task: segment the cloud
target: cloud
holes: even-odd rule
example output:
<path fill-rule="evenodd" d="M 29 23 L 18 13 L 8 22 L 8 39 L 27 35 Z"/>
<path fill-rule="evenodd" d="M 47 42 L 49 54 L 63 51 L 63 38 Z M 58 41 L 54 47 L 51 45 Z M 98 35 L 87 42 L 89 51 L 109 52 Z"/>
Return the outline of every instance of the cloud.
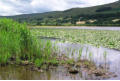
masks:
<path fill-rule="evenodd" d="M 7 15 L 15 15 L 22 14 L 35 13 L 39 13 L 51 11 L 58 11 L 65 10 L 70 8 L 79 7 L 86 7 L 98 5 L 105 4 L 117 1 L 118 0 L 0 0 L 0 15 L 6 16 Z"/>

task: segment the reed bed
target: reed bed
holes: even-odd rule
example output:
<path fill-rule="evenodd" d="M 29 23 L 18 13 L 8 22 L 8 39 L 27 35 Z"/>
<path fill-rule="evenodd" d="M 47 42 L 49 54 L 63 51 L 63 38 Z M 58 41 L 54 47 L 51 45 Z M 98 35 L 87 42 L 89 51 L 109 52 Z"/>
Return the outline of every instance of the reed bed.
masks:
<path fill-rule="evenodd" d="M 57 63 L 55 59 L 56 58 L 51 56 L 54 56 L 51 54 L 54 54 L 52 50 L 51 42 L 49 41 L 47 41 L 43 46 L 43 41 L 38 41 L 36 37 L 33 37 L 30 31 L 27 27 L 25 23 L 23 24 L 19 24 L 18 22 L 12 21 L 14 20 L 3 18 L 5 19 L 0 19 L 0 64 L 3 65 L 9 64 L 12 60 L 13 62 L 14 60 L 15 64 L 20 64 L 24 61 L 28 61 L 29 63 L 33 63 L 37 66 L 39 67 L 46 63 L 46 64 L 49 63 L 55 63 L 53 64 Z"/>

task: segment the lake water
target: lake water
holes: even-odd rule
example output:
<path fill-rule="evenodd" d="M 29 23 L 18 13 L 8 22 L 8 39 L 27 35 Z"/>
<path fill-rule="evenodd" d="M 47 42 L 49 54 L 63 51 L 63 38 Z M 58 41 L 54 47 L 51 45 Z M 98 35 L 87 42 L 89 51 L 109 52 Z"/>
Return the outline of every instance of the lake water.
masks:
<path fill-rule="evenodd" d="M 60 26 L 57 27 L 30 27 L 33 28 L 39 28 L 37 29 L 41 28 L 54 29 L 85 29 L 98 30 L 109 30 L 120 31 L 120 27 L 105 27 L 104 26 L 102 27 L 97 26 L 99 27 L 91 27 L 93 26 L 89 27 L 83 26 L 85 27 L 81 26 L 80 27 L 78 26 L 66 27 L 68 26 L 62 27 L 63 26 L 59 27 Z"/>
<path fill-rule="evenodd" d="M 101 47 L 96 47 L 88 45 L 84 45 L 69 43 L 56 42 L 54 41 L 59 40 L 58 38 L 54 38 L 40 37 L 44 40 L 51 40 L 54 46 L 55 43 L 56 45 L 59 51 L 55 51 L 60 55 L 65 54 L 67 56 L 69 56 L 69 58 L 73 58 L 77 61 L 79 59 L 86 59 L 91 61 L 95 63 L 98 68 L 102 66 L 104 68 L 110 72 L 112 72 L 116 74 L 118 76 L 116 77 L 107 78 L 111 80 L 113 79 L 120 80 L 120 51 L 112 49 L 105 48 Z M 0 67 L 0 79 L 14 80 L 89 80 L 94 79 L 92 80 L 104 79 L 102 78 L 97 77 L 90 75 L 89 76 L 86 72 L 82 71 L 81 71 L 77 74 L 76 75 L 70 74 L 64 66 L 57 66 L 59 67 L 52 69 L 47 70 L 49 71 L 40 72 L 34 71 L 30 71 L 27 66 L 22 66 L 8 65 L 10 66 Z M 96 27 L 97 28 L 92 28 L 90 29 L 105 30 L 120 30 L 120 28 L 118 27 L 113 28 L 109 27 L 102 28 Z M 79 57 L 79 50 L 82 49 L 82 55 L 83 56 Z M 82 29 L 89 29 L 89 27 L 83 27 Z M 72 29 L 79 29 L 81 28 L 77 27 L 75 28 L 69 28 Z"/>
<path fill-rule="evenodd" d="M 115 50 L 106 48 L 100 47 L 99 48 L 88 45 L 82 45 L 78 44 L 66 43 L 57 42 L 56 45 L 59 50 L 57 51 L 59 55 L 64 54 L 70 58 L 74 58 L 77 62 L 78 59 L 86 59 L 91 61 L 95 63 L 98 68 L 101 66 L 105 69 L 116 74 L 118 76 L 116 77 L 106 78 L 111 80 L 113 79 L 120 80 L 120 51 Z M 46 80 L 87 80 L 91 79 L 94 80 L 103 79 L 103 78 L 92 76 L 93 75 L 89 75 L 84 71 L 82 70 L 77 74 L 76 75 L 70 74 L 64 66 L 59 66 L 53 69 L 49 69 L 49 70 L 43 72 L 31 71 L 27 68 L 30 68 L 26 66 L 22 66 L 8 65 L 10 66 L 0 67 L 0 79 L 15 80 Z M 79 51 L 82 47 L 82 55 L 83 56 L 79 57 Z M 56 41 L 53 41 L 53 47 L 55 42 Z M 90 54 L 91 52 L 92 56 L 90 57 L 89 53 Z"/>
<path fill-rule="evenodd" d="M 57 46 L 58 44 L 58 48 L 60 48 L 59 53 L 64 54 L 68 54 L 70 58 L 73 58 L 77 60 L 80 59 L 86 59 L 91 61 L 95 63 L 97 67 L 101 66 L 106 69 L 110 72 L 112 72 L 116 74 L 118 76 L 116 77 L 112 77 L 108 79 L 119 79 L 120 81 L 120 51 L 115 50 L 101 47 L 96 47 L 88 45 L 73 44 L 69 43 L 58 43 Z M 79 51 L 82 47 L 82 55 L 83 56 L 79 57 Z M 72 54 L 73 53 L 75 54 Z"/>

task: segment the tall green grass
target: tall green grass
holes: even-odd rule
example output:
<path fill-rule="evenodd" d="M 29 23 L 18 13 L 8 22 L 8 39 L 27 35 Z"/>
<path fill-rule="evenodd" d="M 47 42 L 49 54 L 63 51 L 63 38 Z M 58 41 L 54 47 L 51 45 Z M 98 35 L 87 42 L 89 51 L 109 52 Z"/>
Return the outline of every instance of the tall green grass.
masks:
<path fill-rule="evenodd" d="M 52 55 L 51 46 L 50 42 L 47 42 L 46 45 L 42 45 L 42 41 L 38 42 L 36 38 L 32 36 L 29 30 L 26 25 L 27 24 L 19 24 L 18 22 L 12 21 L 14 20 L 3 18 L 5 19 L 0 19 L 0 64 L 5 64 L 9 63 L 11 59 L 13 59 L 17 62 L 15 63 L 20 63 L 22 61 L 27 60 L 36 64 L 36 66 L 40 66 L 48 60 L 53 59 L 51 53 Z"/>

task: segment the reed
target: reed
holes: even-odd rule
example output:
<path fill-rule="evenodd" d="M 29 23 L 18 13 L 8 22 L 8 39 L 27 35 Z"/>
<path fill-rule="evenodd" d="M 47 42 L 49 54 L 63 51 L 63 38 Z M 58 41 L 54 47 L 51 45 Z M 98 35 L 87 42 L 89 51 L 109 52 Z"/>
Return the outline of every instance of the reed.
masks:
<path fill-rule="evenodd" d="M 52 57 L 53 52 L 52 50 L 52 46 L 50 41 L 47 41 L 47 43 L 43 44 L 43 41 L 38 41 L 36 37 L 32 35 L 30 31 L 27 27 L 25 23 L 23 24 L 19 24 L 18 22 L 12 21 L 14 20 L 3 18 L 5 19 L 0 19 L 0 63 L 1 65 L 10 63 L 11 61 L 12 60 L 13 60 L 18 64 L 22 62 L 22 61 L 29 60 L 27 61 L 35 63 L 36 66 L 40 66 L 44 63 L 47 63 L 48 59 L 49 61 L 54 59 L 54 57 Z M 55 63 L 55 59 L 54 61 L 50 61 Z"/>

